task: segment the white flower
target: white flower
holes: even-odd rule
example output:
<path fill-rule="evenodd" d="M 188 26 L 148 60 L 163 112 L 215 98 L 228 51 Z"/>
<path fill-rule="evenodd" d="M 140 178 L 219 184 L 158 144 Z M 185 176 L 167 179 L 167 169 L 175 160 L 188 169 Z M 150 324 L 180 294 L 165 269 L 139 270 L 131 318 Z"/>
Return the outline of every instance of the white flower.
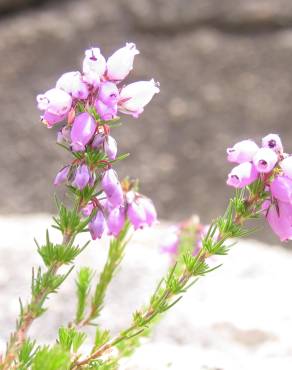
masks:
<path fill-rule="evenodd" d="M 159 93 L 160 89 L 158 88 L 159 84 L 154 81 L 154 78 L 149 81 L 141 81 L 135 82 L 126 86 L 122 89 L 120 93 L 119 108 L 120 111 L 127 114 L 131 114 L 132 116 L 137 117 L 143 112 L 144 108 L 151 100 L 155 94 Z"/>
<path fill-rule="evenodd" d="M 133 43 L 126 43 L 126 46 L 117 50 L 113 55 L 108 58 L 107 65 L 107 77 L 111 80 L 120 81 L 124 79 L 129 73 L 133 68 L 133 64 L 135 55 L 139 54 L 139 52 L 136 48 L 136 45 Z"/>
<path fill-rule="evenodd" d="M 96 86 L 99 84 L 101 76 L 105 73 L 106 69 L 106 61 L 102 54 L 100 53 L 100 49 L 98 48 L 92 48 L 85 51 L 85 57 L 83 61 L 83 71 L 84 75 L 83 80 L 88 83 L 94 85 L 92 86 Z"/>

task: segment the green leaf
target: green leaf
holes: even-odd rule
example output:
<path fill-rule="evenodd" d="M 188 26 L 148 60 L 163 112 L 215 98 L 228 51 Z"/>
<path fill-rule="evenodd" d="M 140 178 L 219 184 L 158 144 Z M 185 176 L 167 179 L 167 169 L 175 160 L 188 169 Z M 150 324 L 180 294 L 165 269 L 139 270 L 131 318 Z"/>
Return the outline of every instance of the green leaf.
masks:
<path fill-rule="evenodd" d="M 84 314 L 88 297 L 88 296 L 90 292 L 90 285 L 92 281 L 93 275 L 94 275 L 92 270 L 88 267 L 82 267 L 78 273 L 77 276 L 76 282 L 77 304 L 77 309 L 75 322 L 78 323 L 84 318 Z"/>

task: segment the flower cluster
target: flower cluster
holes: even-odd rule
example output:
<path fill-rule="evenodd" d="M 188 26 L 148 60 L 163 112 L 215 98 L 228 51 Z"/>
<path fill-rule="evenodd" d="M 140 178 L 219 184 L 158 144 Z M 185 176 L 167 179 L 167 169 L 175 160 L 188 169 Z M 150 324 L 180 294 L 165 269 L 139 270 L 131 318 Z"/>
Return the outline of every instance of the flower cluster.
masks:
<path fill-rule="evenodd" d="M 151 226 L 157 222 L 157 214 L 154 206 L 151 200 L 142 195 L 135 190 L 135 183 L 125 179 L 121 184 L 118 180 L 116 174 L 112 168 L 105 173 L 102 182 L 103 191 L 98 197 L 93 197 L 89 203 L 82 209 L 82 213 L 86 217 L 90 216 L 95 209 L 96 213 L 89 224 L 89 230 L 93 239 L 101 238 L 106 232 L 110 235 L 117 236 L 125 225 L 126 219 L 128 219 L 134 227 L 134 230 L 141 229 L 145 226 Z"/>
<path fill-rule="evenodd" d="M 81 72 L 75 71 L 65 73 L 57 81 L 55 87 L 37 96 L 38 109 L 43 110 L 42 122 L 49 128 L 63 122 L 58 133 L 57 141 L 72 152 L 74 159 L 72 163 L 62 168 L 58 173 L 54 181 L 55 186 L 66 182 L 69 187 L 83 196 L 82 209 L 84 216 L 92 216 L 89 228 L 93 239 L 100 238 L 106 230 L 112 235 L 117 236 L 123 227 L 127 217 L 133 225 L 135 229 L 142 228 L 146 225 L 151 225 L 157 220 L 156 212 L 152 202 L 147 198 L 132 189 L 130 182 L 126 180 L 127 186 L 122 186 L 116 173 L 112 168 L 112 164 L 117 160 L 117 142 L 110 134 L 110 128 L 118 118 L 118 111 L 138 118 L 155 94 L 159 92 L 158 84 L 153 79 L 149 81 L 140 81 L 124 86 L 119 85 L 132 69 L 135 55 L 140 54 L 134 43 L 128 43 L 123 47 L 119 49 L 106 60 L 97 48 L 86 49 Z"/>
<path fill-rule="evenodd" d="M 144 108 L 150 101 L 154 95 L 159 92 L 158 84 L 153 79 L 149 81 L 140 81 L 132 83 L 126 86 L 118 87 L 119 83 L 126 77 L 132 69 L 135 55 L 140 54 L 134 43 L 127 43 L 125 47 L 119 49 L 111 56 L 106 60 L 100 52 L 100 48 L 92 48 L 85 51 L 85 57 L 83 61 L 82 73 L 78 71 L 67 72 L 58 79 L 55 87 L 37 96 L 38 109 L 45 111 L 42 120 L 49 128 L 66 119 L 75 126 L 74 115 L 74 111 L 79 102 L 89 106 L 93 106 L 101 119 L 106 121 L 117 117 L 118 111 L 137 117 L 143 112 Z M 79 123 L 74 131 L 75 133 L 72 138 L 72 142 L 80 144 L 85 146 L 92 137 L 94 132 L 94 125 L 89 119 L 87 123 L 86 130 L 81 130 Z"/>
<path fill-rule="evenodd" d="M 261 181 L 264 191 L 262 207 L 262 211 L 273 231 L 277 234 L 281 241 L 292 239 L 292 156 L 283 152 L 283 146 L 280 137 L 275 134 L 269 134 L 263 138 L 261 147 L 251 140 L 244 140 L 227 149 L 228 160 L 239 164 L 231 170 L 228 176 L 227 184 L 236 188 L 242 188 L 253 183 L 257 180 Z"/>

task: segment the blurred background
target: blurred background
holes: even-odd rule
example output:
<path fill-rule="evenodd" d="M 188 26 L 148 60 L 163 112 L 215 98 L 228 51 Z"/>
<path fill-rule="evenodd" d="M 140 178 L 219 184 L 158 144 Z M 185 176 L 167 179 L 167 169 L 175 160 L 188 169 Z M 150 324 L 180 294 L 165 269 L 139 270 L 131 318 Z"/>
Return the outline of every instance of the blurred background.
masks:
<path fill-rule="evenodd" d="M 205 223 L 221 214 L 232 191 L 224 184 L 230 167 L 225 158 L 225 149 L 241 139 L 252 138 L 259 140 L 270 132 L 282 134 L 286 151 L 292 151 L 291 133 L 292 95 L 292 2 L 288 0 L 130 0 L 58 0 L 0 0 L 0 78 L 1 82 L 0 169 L 0 213 L 5 214 L 40 212 L 54 212 L 52 179 L 66 160 L 63 151 L 55 145 L 55 131 L 46 129 L 39 121 L 39 114 L 35 102 L 35 95 L 52 87 L 63 72 L 80 69 L 85 48 L 99 46 L 106 57 L 127 41 L 135 42 L 141 53 L 135 60 L 135 67 L 127 82 L 154 77 L 161 85 L 161 93 L 152 101 L 138 120 L 123 116 L 124 127 L 115 129 L 114 135 L 118 140 L 120 152 L 131 152 L 131 157 L 119 164 L 119 174 L 140 178 L 143 192 L 153 198 L 161 219 L 177 221 L 197 212 Z"/>

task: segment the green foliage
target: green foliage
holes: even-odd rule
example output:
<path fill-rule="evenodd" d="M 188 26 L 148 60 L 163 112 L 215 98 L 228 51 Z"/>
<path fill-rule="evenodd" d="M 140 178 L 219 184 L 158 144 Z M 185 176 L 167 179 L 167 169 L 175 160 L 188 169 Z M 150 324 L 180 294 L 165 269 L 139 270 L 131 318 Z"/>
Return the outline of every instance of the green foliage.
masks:
<path fill-rule="evenodd" d="M 84 318 L 84 314 L 88 297 L 88 296 L 90 292 L 90 285 L 92 281 L 93 275 L 93 270 L 88 267 L 82 267 L 78 273 L 77 276 L 76 282 L 77 304 L 77 308 L 75 322 L 78 323 Z"/>
<path fill-rule="evenodd" d="M 58 345 L 52 347 L 46 346 L 39 349 L 34 358 L 32 362 L 31 370 L 70 370 L 70 353 L 65 351 Z"/>
<path fill-rule="evenodd" d="M 75 328 L 71 328 L 61 327 L 59 331 L 58 341 L 62 349 L 68 352 L 72 351 L 76 353 L 86 339 L 87 335 L 86 334 L 82 332 L 78 332 Z"/>
<path fill-rule="evenodd" d="M 19 370 L 23 370 L 28 369 L 28 368 L 30 365 L 36 352 L 37 352 L 38 348 L 36 348 L 36 342 L 29 339 L 26 339 L 22 345 L 20 349 L 18 358 L 19 364 L 18 366 Z"/>
<path fill-rule="evenodd" d="M 74 259 L 86 248 L 89 243 L 85 244 L 81 249 L 79 246 L 74 246 L 71 244 L 54 244 L 50 241 L 48 232 L 47 230 L 46 239 L 46 245 L 40 246 L 36 241 L 38 252 L 42 258 L 46 266 L 50 267 L 54 265 L 59 265 L 57 266 L 64 265 L 73 263 Z"/>
<path fill-rule="evenodd" d="M 110 334 L 109 330 L 103 330 L 98 327 L 97 327 L 95 335 L 95 346 L 96 348 L 101 346 L 107 342 L 110 338 Z"/>
<path fill-rule="evenodd" d="M 68 209 L 65 205 L 61 203 L 62 204 L 58 204 L 58 209 L 59 213 L 57 217 L 52 217 L 56 224 L 52 226 L 61 231 L 63 235 L 72 235 L 72 238 L 79 233 L 84 232 L 93 215 L 90 216 L 84 219 L 81 219 L 80 212 L 78 208 L 80 204 L 76 204 L 78 205 L 72 209 Z M 79 190 L 77 191 L 73 188 L 74 193 L 80 193 L 77 195 L 87 203 L 91 198 L 93 191 L 91 188 L 88 195 L 85 190 L 90 188 L 86 187 L 82 194 Z"/>

